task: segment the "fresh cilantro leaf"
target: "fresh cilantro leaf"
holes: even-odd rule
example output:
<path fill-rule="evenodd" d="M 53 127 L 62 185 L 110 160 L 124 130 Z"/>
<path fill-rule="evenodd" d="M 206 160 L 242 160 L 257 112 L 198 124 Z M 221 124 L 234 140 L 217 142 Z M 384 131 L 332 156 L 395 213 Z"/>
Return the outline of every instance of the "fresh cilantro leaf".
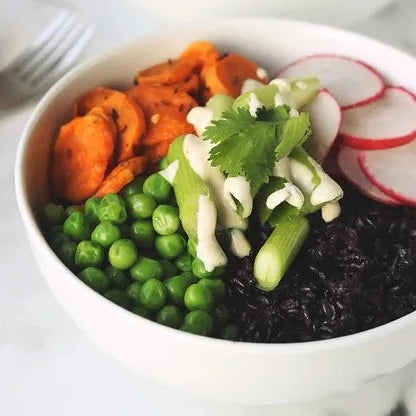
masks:
<path fill-rule="evenodd" d="M 212 122 L 211 126 L 207 127 L 204 132 L 204 139 L 210 141 L 214 145 L 210 151 L 210 159 L 212 166 L 217 166 L 226 174 L 230 176 L 245 176 L 255 190 L 269 180 L 275 161 L 281 157 L 286 156 L 295 147 L 304 142 L 309 128 L 309 118 L 303 112 L 300 117 L 289 118 L 287 106 L 280 106 L 270 110 L 262 109 L 258 110 L 258 118 L 254 118 L 247 109 L 242 107 L 224 112 L 221 119 Z"/>

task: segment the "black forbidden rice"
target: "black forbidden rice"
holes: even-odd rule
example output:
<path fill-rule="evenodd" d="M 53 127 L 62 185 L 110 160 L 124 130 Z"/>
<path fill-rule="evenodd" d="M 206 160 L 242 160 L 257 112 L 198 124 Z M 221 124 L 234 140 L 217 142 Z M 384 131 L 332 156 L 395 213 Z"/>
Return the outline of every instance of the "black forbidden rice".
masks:
<path fill-rule="evenodd" d="M 311 232 L 304 247 L 276 289 L 270 293 L 256 289 L 253 274 L 254 255 L 243 259 L 230 260 L 229 277 L 226 281 L 229 303 L 233 317 L 240 327 L 242 341 L 277 343 L 310 341 L 333 338 L 355 333 L 387 323 L 416 310 L 416 209 L 401 207 L 391 207 L 368 199 L 347 185 L 343 185 L 346 194 L 341 203 L 342 209 L 341 217 L 329 224 L 323 223 L 319 212 L 310 216 Z M 250 225 L 248 234 L 255 254 L 271 230 L 257 225 Z"/>

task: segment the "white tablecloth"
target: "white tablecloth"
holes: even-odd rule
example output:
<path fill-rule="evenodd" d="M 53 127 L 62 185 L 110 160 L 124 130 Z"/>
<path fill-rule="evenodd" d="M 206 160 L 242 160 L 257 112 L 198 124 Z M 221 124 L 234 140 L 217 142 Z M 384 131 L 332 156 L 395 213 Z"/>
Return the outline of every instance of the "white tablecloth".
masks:
<path fill-rule="evenodd" d="M 13 184 L 13 164 L 19 136 L 25 122 L 33 108 L 33 102 L 9 113 L 0 114 L 0 256 L 2 265 L 0 283 L 0 414 L 5 416 L 26 415 L 34 416 L 39 415 L 49 416 L 98 415 L 103 416 L 118 415 L 129 416 L 146 415 L 150 416 L 166 414 L 175 415 L 251 415 L 253 411 L 234 406 L 209 403 L 181 396 L 149 383 L 122 367 L 93 344 L 78 330 L 57 303 L 45 285 L 30 253 L 15 202 Z M 118 2 L 102 0 L 100 8 L 80 10 L 80 15 L 87 21 L 97 22 L 97 35 L 86 54 L 94 53 L 149 31 L 157 24 L 137 9 L 115 7 Z M 416 32 L 412 19 L 416 21 L 416 5 L 414 0 L 404 0 L 401 7 L 393 6 L 376 17 L 353 28 L 358 31 L 378 38 L 412 52 L 416 52 Z M 8 50 L 0 51 L 0 63 L 12 55 L 11 48 L 15 50 L 22 47 L 44 23 L 52 8 L 42 18 L 30 20 L 34 15 L 34 9 L 25 14 L 27 21 L 21 15 L 18 26 L 23 33 L 14 39 Z M 3 24 L 0 18 L 0 47 L 6 38 L 2 30 Z M 274 414 L 267 408 L 254 413 L 258 415 Z M 416 402 L 408 406 L 413 407 L 412 415 L 416 415 Z M 0 16 L 5 19 L 0 1 Z"/>

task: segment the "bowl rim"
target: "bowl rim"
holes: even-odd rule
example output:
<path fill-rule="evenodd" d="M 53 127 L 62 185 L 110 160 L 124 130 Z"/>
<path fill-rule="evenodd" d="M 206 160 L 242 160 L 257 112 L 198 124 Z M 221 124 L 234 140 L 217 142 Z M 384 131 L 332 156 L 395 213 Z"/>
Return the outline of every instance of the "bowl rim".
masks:
<path fill-rule="evenodd" d="M 46 110 L 49 104 L 56 96 L 69 87 L 71 81 L 94 66 L 111 58 L 136 45 L 167 36 L 171 33 L 187 32 L 201 26 L 201 22 L 183 24 L 180 30 L 174 28 L 153 30 L 149 33 L 92 56 L 76 66 L 55 83 L 45 94 L 37 104 L 26 122 L 20 137 L 16 155 L 14 172 L 15 194 L 19 210 L 27 235 L 34 238 L 37 248 L 55 264 L 61 271 L 64 278 L 73 280 L 80 290 L 89 291 L 98 303 L 108 304 L 115 308 L 114 313 L 124 314 L 125 319 L 132 320 L 141 320 L 143 324 L 156 331 L 164 331 L 167 336 L 184 338 L 189 336 L 189 341 L 211 348 L 216 348 L 238 353 L 269 354 L 279 353 L 292 355 L 317 353 L 340 348 L 347 348 L 369 341 L 391 336 L 396 332 L 402 330 L 416 320 L 416 311 L 377 327 L 352 334 L 328 339 L 302 342 L 280 343 L 264 343 L 232 341 L 192 334 L 165 326 L 137 315 L 115 304 L 92 289 L 76 277 L 59 259 L 48 244 L 39 227 L 34 213 L 31 208 L 26 193 L 24 174 L 27 145 L 34 130 L 39 120 Z M 399 54 L 404 58 L 416 61 L 415 57 L 399 49 L 372 38 L 353 32 L 328 25 L 292 19 L 268 17 L 255 17 L 251 18 L 229 18 L 203 22 L 202 25 L 221 26 L 236 23 L 246 25 L 257 23 L 297 25 L 308 29 L 327 33 L 328 35 L 345 37 L 358 42 L 365 42 L 376 47 L 381 47 L 388 52 Z"/>

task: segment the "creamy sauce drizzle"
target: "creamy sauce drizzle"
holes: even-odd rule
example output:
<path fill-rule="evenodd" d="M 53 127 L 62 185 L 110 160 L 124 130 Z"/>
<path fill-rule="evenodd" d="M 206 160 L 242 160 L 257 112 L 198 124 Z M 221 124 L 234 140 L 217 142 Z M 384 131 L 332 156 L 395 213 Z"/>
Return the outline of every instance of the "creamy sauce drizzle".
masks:
<path fill-rule="evenodd" d="M 308 87 L 306 83 L 302 81 L 297 81 L 295 84 L 295 86 L 301 90 L 306 90 Z"/>
<path fill-rule="evenodd" d="M 291 85 L 289 81 L 283 78 L 275 78 L 269 82 L 270 85 L 274 85 L 278 87 L 279 91 L 282 92 L 287 91 L 287 92 L 291 90 Z"/>
<path fill-rule="evenodd" d="M 258 67 L 256 71 L 256 74 L 258 78 L 264 80 L 268 79 L 268 75 L 266 70 L 264 68 Z"/>
<path fill-rule="evenodd" d="M 202 137 L 204 131 L 206 127 L 210 125 L 213 118 L 213 110 L 208 107 L 194 107 L 188 112 L 187 117 L 187 121 L 194 126 L 196 132 L 199 137 Z"/>
<path fill-rule="evenodd" d="M 188 160 L 192 168 L 195 172 L 211 189 L 215 202 L 218 213 L 218 222 L 220 227 L 224 229 L 231 228 L 235 228 L 245 230 L 247 227 L 247 222 L 239 216 L 232 206 L 234 202 L 229 194 L 225 196 L 224 189 L 224 185 L 226 178 L 219 168 L 211 166 L 209 159 L 209 153 L 211 146 L 209 141 L 205 141 L 191 134 L 185 136 L 183 143 L 183 151 L 185 156 Z"/>
<path fill-rule="evenodd" d="M 164 169 L 158 172 L 163 177 L 164 177 L 172 186 L 179 167 L 179 162 L 180 161 L 176 160 L 171 163 Z"/>
<path fill-rule="evenodd" d="M 276 177 L 280 177 L 285 179 L 290 180 L 289 161 L 289 157 L 285 157 L 276 162 L 273 168 L 272 175 Z"/>
<path fill-rule="evenodd" d="M 303 207 L 304 201 L 304 196 L 298 187 L 290 183 L 285 183 L 284 188 L 277 190 L 268 196 L 266 203 L 267 208 L 272 210 L 285 201 L 291 205 L 299 209 Z"/>
<path fill-rule="evenodd" d="M 241 258 L 249 255 L 251 250 L 251 246 L 250 244 L 241 230 L 240 230 L 235 229 L 231 230 L 231 239 L 230 248 L 232 253 L 236 256 Z"/>
<path fill-rule="evenodd" d="M 329 203 L 324 205 L 321 210 L 321 214 L 324 221 L 326 222 L 330 222 L 337 218 L 339 216 L 341 212 L 341 208 L 339 202 L 332 202 L 334 203 Z"/>
<path fill-rule="evenodd" d="M 250 184 L 245 177 L 241 176 L 235 177 L 229 177 L 225 179 L 224 186 L 224 192 L 227 196 L 227 198 L 232 195 L 231 201 L 232 199 L 233 204 L 232 208 L 237 211 L 237 207 L 233 199 L 233 198 L 239 202 L 242 207 L 243 211 L 241 215 L 243 219 L 244 218 L 248 218 L 251 214 L 253 207 L 253 198 L 251 194 L 251 189 Z"/>
<path fill-rule="evenodd" d="M 249 94 L 248 107 L 249 111 L 252 117 L 256 118 L 257 116 L 257 110 L 263 107 L 263 104 L 260 102 L 255 93 L 251 93 Z"/>
<path fill-rule="evenodd" d="M 241 90 L 241 94 L 249 92 L 254 90 L 264 85 L 260 82 L 254 79 L 246 79 L 243 83 Z"/>
<path fill-rule="evenodd" d="M 196 248 L 197 257 L 202 261 L 207 271 L 212 272 L 217 266 L 223 266 L 227 264 L 227 258 L 216 238 L 215 233 L 217 221 L 217 212 L 214 202 L 206 195 L 200 195 L 198 202 L 197 225 L 197 232 L 198 240 Z"/>

